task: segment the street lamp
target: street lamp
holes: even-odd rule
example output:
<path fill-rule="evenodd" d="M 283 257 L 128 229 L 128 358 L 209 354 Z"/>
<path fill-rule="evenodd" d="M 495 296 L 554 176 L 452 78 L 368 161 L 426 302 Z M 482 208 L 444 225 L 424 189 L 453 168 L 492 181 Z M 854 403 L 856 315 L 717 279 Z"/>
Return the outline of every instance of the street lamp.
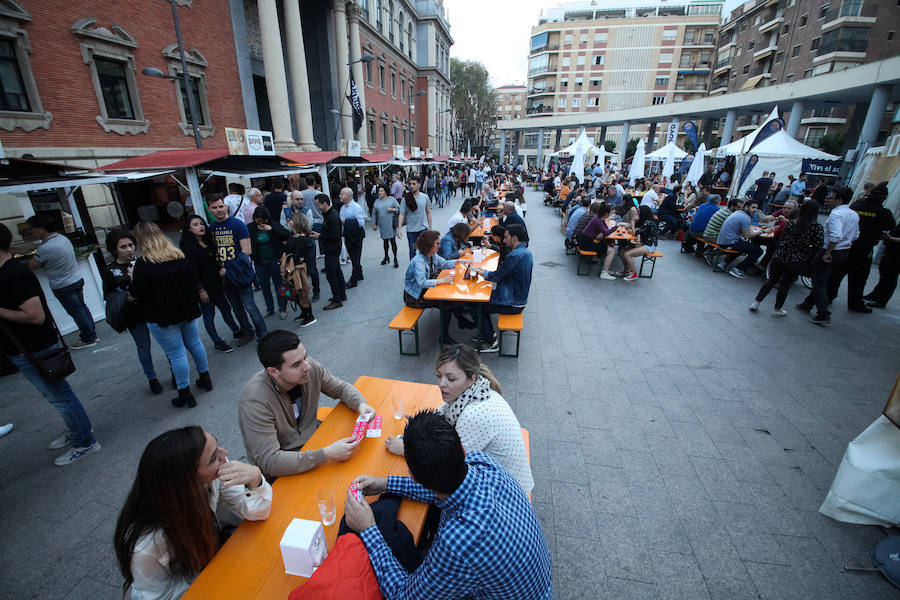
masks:
<path fill-rule="evenodd" d="M 142 69 L 142 74 L 149 76 L 176 80 L 183 79 L 185 86 L 185 93 L 187 97 L 189 113 L 197 149 L 202 149 L 202 141 L 198 124 L 198 112 L 192 90 L 192 83 L 188 72 L 179 19 L 177 11 L 176 0 L 170 0 L 172 10 L 177 42 L 182 70 L 182 75 L 169 75 L 156 68 L 150 67 Z"/>
<path fill-rule="evenodd" d="M 437 138 L 439 147 L 443 140 L 447 136 L 442 134 L 443 128 L 442 127 Z M 453 108 L 449 108 L 437 112 L 436 115 L 441 115 L 445 113 L 452 112 Z M 441 152 L 440 148 L 438 148 L 438 152 Z"/>
<path fill-rule="evenodd" d="M 408 136 L 410 147 L 412 143 L 411 122 L 411 113 L 415 107 L 413 103 L 413 98 L 425 95 L 426 91 L 422 90 L 417 92 L 409 98 L 408 111 Z M 417 129 L 416 142 L 418 146 L 418 127 Z"/>

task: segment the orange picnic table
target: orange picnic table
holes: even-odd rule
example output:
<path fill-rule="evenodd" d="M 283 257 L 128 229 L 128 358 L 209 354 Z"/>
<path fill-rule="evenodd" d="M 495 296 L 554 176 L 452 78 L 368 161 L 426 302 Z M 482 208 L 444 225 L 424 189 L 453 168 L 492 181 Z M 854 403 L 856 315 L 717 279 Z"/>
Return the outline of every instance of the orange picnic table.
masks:
<path fill-rule="evenodd" d="M 187 600 L 215 598 L 268 599 L 285 599 L 293 589 L 305 582 L 306 578 L 285 574 L 280 548 L 280 541 L 286 528 L 294 518 L 320 521 L 315 495 L 319 489 L 331 487 L 335 492 L 336 523 L 324 528 L 328 548 L 333 548 L 344 511 L 346 491 L 353 478 L 363 473 L 381 476 L 390 475 L 409 475 L 405 460 L 387 451 L 384 442 L 387 436 L 400 434 L 405 423 L 394 419 L 391 397 L 403 393 L 406 414 L 412 414 L 426 408 L 438 408 L 442 402 L 439 387 L 432 385 L 364 376 L 356 380 L 354 385 L 382 418 L 382 437 L 363 439 L 350 459 L 344 462 L 328 462 L 305 473 L 278 478 L 273 485 L 273 503 L 269 518 L 263 521 L 244 521 L 237 529 L 182 597 Z M 357 414 L 339 402 L 305 445 L 304 449 L 321 448 L 351 433 Z M 427 510 L 427 504 L 403 499 L 397 517 L 406 524 L 416 540 L 420 537 Z"/>
<path fill-rule="evenodd" d="M 485 231 L 490 232 L 491 229 L 497 224 L 498 220 L 496 218 L 486 217 L 481 220 L 481 221 L 472 231 L 470 234 L 470 237 L 482 237 L 485 235 Z"/>
<path fill-rule="evenodd" d="M 424 297 L 427 300 L 439 301 L 442 320 L 448 302 L 465 302 L 486 303 L 490 301 L 493 283 L 479 278 L 464 279 L 465 266 L 459 263 L 454 269 L 440 271 L 439 278 L 454 274 L 454 281 L 450 283 L 440 284 L 426 290 Z M 473 263 L 473 266 L 482 268 L 488 271 L 496 270 L 499 260 L 499 253 L 491 250 L 485 253 L 485 257 L 480 263 Z M 480 311 L 477 318 L 477 328 L 480 333 L 481 317 Z M 471 258 L 471 250 L 462 257 Z M 440 343 L 444 342 L 441 335 Z"/>

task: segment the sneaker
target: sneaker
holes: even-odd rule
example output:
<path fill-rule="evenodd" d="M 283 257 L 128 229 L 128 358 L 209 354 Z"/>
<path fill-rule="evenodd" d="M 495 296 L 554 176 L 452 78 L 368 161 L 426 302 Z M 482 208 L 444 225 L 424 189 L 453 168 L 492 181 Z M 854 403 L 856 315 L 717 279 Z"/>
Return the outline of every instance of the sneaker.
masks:
<path fill-rule="evenodd" d="M 795 307 L 798 311 L 803 312 L 809 314 L 811 307 L 808 306 L 802 303 L 800 303 L 795 305 Z"/>
<path fill-rule="evenodd" d="M 499 335 L 493 342 L 489 344 L 485 343 L 480 346 L 479 349 L 480 352 L 487 353 L 498 352 L 500 346 Z"/>
<path fill-rule="evenodd" d="M 759 307 L 759 301 L 755 301 L 749 306 L 749 310 L 753 312 L 757 312 Z"/>
<path fill-rule="evenodd" d="M 783 317 L 787 315 L 786 311 L 782 309 L 775 309 L 771 314 L 772 317 Z"/>
<path fill-rule="evenodd" d="M 11 422 L 7 424 L 0 427 L 0 437 L 2 437 L 6 435 L 12 431 L 14 426 Z"/>
<path fill-rule="evenodd" d="M 94 346 L 98 343 L 99 339 L 99 338 L 89 342 L 78 341 L 69 345 L 68 348 L 75 350 L 82 349 Z"/>
<path fill-rule="evenodd" d="M 218 341 L 220 342 L 215 342 L 214 346 L 215 350 L 220 352 L 227 353 L 233 352 L 234 348 L 223 341 Z"/>
<path fill-rule="evenodd" d="M 741 279 L 746 279 L 749 277 L 743 273 L 743 272 L 736 268 L 731 268 L 728 272 L 730 275 L 736 278 Z"/>
<path fill-rule="evenodd" d="M 263 318 L 267 318 L 272 316 L 275 314 L 274 310 L 267 310 L 263 316 Z"/>
<path fill-rule="evenodd" d="M 637 273 L 633 272 L 631 272 L 622 280 L 625 281 L 635 281 L 639 278 Z"/>
<path fill-rule="evenodd" d="M 817 315 L 810 318 L 810 322 L 819 325 L 823 325 L 830 324 L 830 315 Z"/>
<path fill-rule="evenodd" d="M 343 303 L 331 301 L 333 302 L 323 308 L 323 310 L 333 310 L 342 307 Z"/>
<path fill-rule="evenodd" d="M 317 322 L 317 320 L 314 316 L 310 314 L 302 317 L 299 321 L 298 326 L 300 327 L 304 327 L 308 326 Z"/>
<path fill-rule="evenodd" d="M 606 271 L 602 271 L 600 275 L 600 279 L 609 280 L 616 280 L 616 277 Z"/>
<path fill-rule="evenodd" d="M 81 448 L 71 448 L 64 454 L 56 458 L 54 462 L 56 466 L 67 466 L 83 457 L 101 450 L 101 446 L 98 441 L 94 440 L 90 446 Z"/>
<path fill-rule="evenodd" d="M 60 449 L 68 446 L 71 442 L 70 433 L 67 431 L 59 437 L 53 440 L 49 445 L 49 449 L 54 450 Z"/>
<path fill-rule="evenodd" d="M 316 302 L 319 300 L 320 296 L 318 291 L 314 292 L 310 300 L 312 302 Z"/>
<path fill-rule="evenodd" d="M 254 340 L 254 335 L 251 333 L 246 333 L 241 337 L 237 340 L 236 344 L 240 347 L 246 345 Z"/>

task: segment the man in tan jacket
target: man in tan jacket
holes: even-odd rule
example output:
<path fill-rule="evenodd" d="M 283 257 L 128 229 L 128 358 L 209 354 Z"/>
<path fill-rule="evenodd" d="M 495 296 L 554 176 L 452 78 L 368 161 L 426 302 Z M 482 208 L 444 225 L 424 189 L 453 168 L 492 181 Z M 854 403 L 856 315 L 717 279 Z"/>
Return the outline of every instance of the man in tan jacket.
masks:
<path fill-rule="evenodd" d="M 249 461 L 258 466 L 267 478 L 294 474 L 310 470 L 328 460 L 346 461 L 359 443 L 353 436 L 338 440 L 322 449 L 299 451 L 317 428 L 317 413 L 320 393 L 337 399 L 362 415 L 374 415 L 374 409 L 368 405 L 359 391 L 350 384 L 333 376 L 318 363 L 309 357 L 306 349 L 294 333 L 282 330 L 274 330 L 261 339 L 257 350 L 260 361 L 264 368 L 250 379 L 241 392 L 238 411 L 239 424 Z"/>

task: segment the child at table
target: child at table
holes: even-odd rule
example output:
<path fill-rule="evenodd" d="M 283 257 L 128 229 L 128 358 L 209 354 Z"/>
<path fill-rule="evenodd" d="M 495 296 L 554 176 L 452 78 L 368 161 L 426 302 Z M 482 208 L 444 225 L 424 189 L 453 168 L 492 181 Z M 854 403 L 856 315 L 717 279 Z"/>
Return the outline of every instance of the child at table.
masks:
<path fill-rule="evenodd" d="M 658 226 L 649 207 L 643 204 L 639 210 L 638 226 L 637 230 L 640 241 L 637 246 L 619 253 L 625 265 L 627 274 L 624 279 L 626 281 L 634 281 L 638 279 L 638 275 L 633 258 L 654 252 L 656 249 L 658 241 Z"/>

